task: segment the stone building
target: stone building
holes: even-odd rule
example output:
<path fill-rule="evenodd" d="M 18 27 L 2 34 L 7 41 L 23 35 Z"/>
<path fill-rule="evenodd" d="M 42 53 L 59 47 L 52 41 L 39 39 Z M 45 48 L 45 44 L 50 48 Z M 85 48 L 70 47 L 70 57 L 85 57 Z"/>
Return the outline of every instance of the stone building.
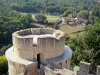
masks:
<path fill-rule="evenodd" d="M 62 74 L 58 72 L 58 70 L 61 71 L 62 69 L 62 72 L 67 69 L 70 69 L 70 60 L 72 55 L 72 51 L 70 47 L 66 46 L 65 45 L 65 35 L 62 31 L 56 30 L 49 28 L 29 28 L 31 29 L 27 29 L 15 32 L 12 34 L 13 42 L 13 46 L 7 50 L 5 54 L 8 61 L 8 63 L 9 71 L 8 69 L 9 75 L 65 75 L 67 74 Z M 55 70 L 57 71 L 54 71 Z"/>

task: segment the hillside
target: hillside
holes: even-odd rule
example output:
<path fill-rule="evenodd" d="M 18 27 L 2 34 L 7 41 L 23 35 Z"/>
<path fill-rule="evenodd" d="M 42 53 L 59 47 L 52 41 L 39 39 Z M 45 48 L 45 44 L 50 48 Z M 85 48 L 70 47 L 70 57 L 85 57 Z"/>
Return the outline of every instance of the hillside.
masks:
<path fill-rule="evenodd" d="M 71 3 L 73 1 L 71 0 L 10 0 L 8 1 L 17 2 L 52 2 L 63 3 L 61 2 L 65 3 L 66 2 Z"/>
<path fill-rule="evenodd" d="M 10 0 L 8 1 L 17 2 L 50 2 L 55 3 L 53 2 L 58 3 L 70 4 L 74 2 L 89 1 L 97 1 L 95 0 Z M 5 1 L 7 0 L 3 0 Z"/>

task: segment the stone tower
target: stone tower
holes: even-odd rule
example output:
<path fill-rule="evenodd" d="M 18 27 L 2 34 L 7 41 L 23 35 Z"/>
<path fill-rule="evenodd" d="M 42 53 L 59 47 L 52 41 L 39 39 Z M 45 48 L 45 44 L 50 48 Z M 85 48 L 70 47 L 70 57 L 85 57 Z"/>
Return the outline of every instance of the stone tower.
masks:
<path fill-rule="evenodd" d="M 49 28 L 32 28 L 23 30 L 15 32 L 14 32 L 12 36 L 13 40 L 13 46 L 6 51 L 6 57 L 8 61 L 9 71 L 9 75 L 41 75 L 39 74 L 44 75 L 46 75 L 43 69 L 41 72 L 41 65 L 43 66 L 50 65 L 50 68 L 52 65 L 52 67 L 56 66 L 57 67 L 64 67 L 69 69 L 70 67 L 70 62 L 69 58 L 70 59 L 72 55 L 72 50 L 67 46 L 65 46 L 65 35 L 62 31 L 56 30 Z"/>

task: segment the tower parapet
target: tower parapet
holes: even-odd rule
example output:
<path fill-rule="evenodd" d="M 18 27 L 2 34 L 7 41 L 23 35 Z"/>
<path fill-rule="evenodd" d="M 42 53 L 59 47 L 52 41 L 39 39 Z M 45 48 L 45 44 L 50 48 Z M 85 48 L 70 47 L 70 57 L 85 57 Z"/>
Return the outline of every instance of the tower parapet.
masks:
<path fill-rule="evenodd" d="M 62 31 L 56 30 L 49 28 L 31 28 L 29 29 L 21 30 L 13 33 L 12 35 L 13 41 L 13 47 L 9 48 L 6 52 L 5 54 L 8 61 L 9 71 L 9 75 L 39 75 L 39 73 L 41 73 L 40 69 L 41 67 L 39 66 L 44 65 L 42 66 L 47 65 L 49 65 L 47 64 L 53 65 L 53 64 L 57 66 L 58 67 L 60 66 L 62 68 L 68 68 L 69 70 L 70 66 L 70 62 L 69 58 L 70 59 L 72 55 L 72 51 L 70 47 L 66 46 L 65 45 L 65 35 Z"/>
<path fill-rule="evenodd" d="M 65 38 L 64 33 L 60 31 L 48 28 L 49 29 L 39 28 L 31 28 L 33 29 L 29 29 L 18 31 L 14 33 L 13 34 L 13 41 L 14 53 L 18 56 L 25 59 L 30 59 L 37 58 L 37 54 L 41 53 L 41 55 L 42 53 L 45 59 L 54 57 L 60 55 L 64 52 Z"/>

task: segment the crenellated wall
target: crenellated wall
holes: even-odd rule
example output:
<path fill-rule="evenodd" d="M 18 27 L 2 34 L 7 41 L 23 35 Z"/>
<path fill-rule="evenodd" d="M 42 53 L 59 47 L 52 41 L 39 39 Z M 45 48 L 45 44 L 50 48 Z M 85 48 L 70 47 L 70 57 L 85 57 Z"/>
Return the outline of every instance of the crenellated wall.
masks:
<path fill-rule="evenodd" d="M 100 66 L 97 66 L 97 70 L 96 73 L 92 72 L 92 67 L 91 63 L 83 62 L 81 60 L 79 70 L 75 72 L 75 75 L 100 75 Z"/>
<path fill-rule="evenodd" d="M 52 68 L 54 69 L 50 68 L 50 65 L 44 66 L 44 69 L 43 67 L 45 74 L 46 75 L 100 75 L 100 66 L 97 66 L 97 70 L 95 74 L 95 72 L 92 72 L 92 68 L 91 63 L 84 62 L 80 62 L 80 66 L 79 67 L 75 67 L 74 70 L 74 71 L 69 70 L 64 68 L 58 69 L 57 67 L 56 69 Z"/>
<path fill-rule="evenodd" d="M 47 29 L 38 28 L 34 29 L 35 28 L 31 29 L 23 30 L 13 33 L 13 39 L 14 53 L 18 56 L 25 59 L 30 59 L 37 58 L 37 54 L 42 53 L 44 55 L 44 59 L 55 57 L 62 54 L 64 52 L 63 49 L 64 51 L 65 38 L 64 33 L 60 31 L 48 28 L 49 29 L 45 28 Z"/>

